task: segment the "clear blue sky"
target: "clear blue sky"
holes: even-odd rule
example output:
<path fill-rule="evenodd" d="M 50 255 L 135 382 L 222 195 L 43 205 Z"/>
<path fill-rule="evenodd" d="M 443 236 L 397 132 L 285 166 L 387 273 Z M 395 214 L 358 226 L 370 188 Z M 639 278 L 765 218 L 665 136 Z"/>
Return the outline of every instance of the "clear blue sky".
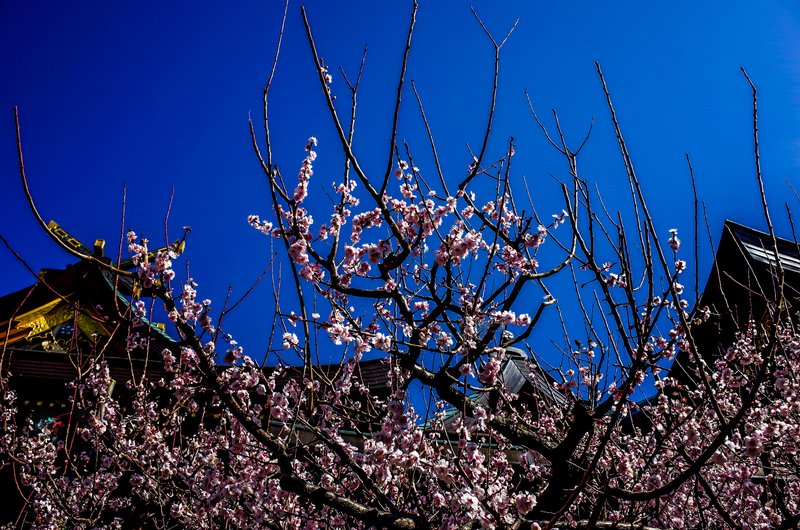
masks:
<path fill-rule="evenodd" d="M 7 2 L 0 3 L 0 231 L 34 268 L 60 268 L 72 260 L 44 236 L 27 210 L 18 177 L 12 106 L 20 106 L 27 167 L 33 192 L 46 219 L 55 219 L 87 244 L 104 237 L 113 253 L 119 233 L 122 186 L 128 187 L 127 226 L 162 242 L 163 219 L 172 188 L 176 192 L 169 225 L 174 237 L 185 224 L 193 227 L 187 253 L 202 295 L 220 301 L 229 283 L 240 294 L 263 268 L 270 242 L 245 224 L 248 213 L 270 213 L 266 183 L 250 148 L 246 118 L 260 119 L 261 90 L 273 55 L 283 1 L 233 2 L 221 10 L 219 3 Z M 493 146 L 498 156 L 509 136 L 517 138 L 516 175 L 526 175 L 541 211 L 560 211 L 553 179 L 566 177 L 565 164 L 549 149 L 528 113 L 522 90 L 527 88 L 543 117 L 556 107 L 569 137 L 578 141 L 593 115 L 598 120 L 583 161 L 583 174 L 599 184 L 612 208 L 625 208 L 623 172 L 593 62 L 601 60 L 636 165 L 660 228 L 680 227 L 689 242 L 691 206 L 684 152 L 691 153 L 715 240 L 726 217 L 763 229 L 753 172 L 750 92 L 738 69 L 743 64 L 760 89 L 763 170 L 781 234 L 789 236 L 782 201 L 800 210 L 785 181 L 800 189 L 800 9 L 795 2 L 605 2 L 475 1 L 475 8 L 498 37 L 520 16 L 519 25 L 503 52 L 500 99 Z M 491 49 L 464 1 L 422 0 L 408 75 L 418 84 L 448 173 L 460 176 L 470 159 L 464 144 L 479 144 L 491 76 Z M 369 172 L 383 171 L 393 98 L 410 3 L 310 1 L 306 4 L 323 59 L 354 76 L 364 44 L 369 45 L 355 146 Z M 300 21 L 299 3 L 291 2 L 282 57 L 271 98 L 277 162 L 291 175 L 302 159 L 304 140 L 312 134 L 320 138 L 314 184 L 326 186 L 339 175 L 340 164 Z M 271 312 L 269 280 L 229 324 L 251 353 L 262 350 Z M 409 91 L 399 129 L 430 173 L 420 121 Z M 0 249 L 0 294 L 31 284 L 32 278 L 4 249 Z M 338 73 L 332 85 L 342 104 L 348 98 Z"/>

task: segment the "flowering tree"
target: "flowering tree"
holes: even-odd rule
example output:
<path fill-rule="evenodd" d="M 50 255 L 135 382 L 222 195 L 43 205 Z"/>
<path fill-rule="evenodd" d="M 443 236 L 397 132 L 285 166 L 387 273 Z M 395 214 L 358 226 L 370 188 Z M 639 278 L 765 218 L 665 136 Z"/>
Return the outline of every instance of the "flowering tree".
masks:
<path fill-rule="evenodd" d="M 409 23 L 385 171 L 369 176 L 359 163 L 353 141 L 359 80 L 345 80 L 352 101 L 346 120 L 335 103 L 331 73 L 319 58 L 308 20 L 303 18 L 321 90 L 342 151 L 344 170 L 328 211 L 312 212 L 307 198 L 313 193 L 317 138 L 309 137 L 296 178 L 281 174 L 272 151 L 268 99 L 277 57 L 264 92 L 264 131 L 261 139 L 251 125 L 255 151 L 269 186 L 274 216 L 249 215 L 249 225 L 285 246 L 294 296 L 279 300 L 281 328 L 272 342 L 300 364 L 301 377 L 286 377 L 286 368 L 264 369 L 227 334 L 191 279 L 177 280 L 171 250 L 150 253 L 147 240 L 129 231 L 127 241 L 137 267 L 133 274 L 99 263 L 138 286 L 125 318 L 132 339 L 155 308 L 165 312 L 181 340 L 179 349 L 160 352 L 168 377 L 133 379 L 121 398 L 103 362 L 73 386 L 79 440 L 66 444 L 49 424 L 16 424 L 14 393 L 5 379 L 2 406 L 4 464 L 13 461 L 27 498 L 25 524 L 35 528 L 449 528 L 793 528 L 800 522 L 800 405 L 800 340 L 779 288 L 768 301 L 768 323 L 746 325 L 723 356 L 700 350 L 697 339 L 711 313 L 706 307 L 690 312 L 679 277 L 686 267 L 677 230 L 659 232 L 652 221 L 598 65 L 633 198 L 634 229 L 593 206 L 599 199 L 579 173 L 579 148 L 569 147 L 557 122 L 554 135 L 532 114 L 553 147 L 563 156 L 570 179 L 562 186 L 563 200 L 545 220 L 512 187 L 514 142 L 493 158 L 489 152 L 502 42 L 485 31 L 495 56 L 493 90 L 481 146 L 456 179 L 439 164 L 432 133 L 425 120 L 435 165 L 423 170 L 414 165 L 411 148 L 397 144 L 397 124 L 417 5 Z M 544 314 L 559 307 L 547 284 L 564 275 L 573 286 L 582 336 L 550 372 L 527 346 Z M 503 367 L 522 352 L 530 380 L 553 384 L 524 397 L 509 390 Z M 371 389 L 360 374 L 360 360 L 378 350 L 385 359 L 386 391 Z M 664 375 L 669 361 L 683 353 L 690 386 Z M 334 371 L 315 360 L 320 348 L 341 351 L 341 363 Z M 644 384 L 655 385 L 657 396 L 638 405 L 633 401 Z M 773 277 L 781 287 L 784 275 L 776 250 Z M 147 346 L 142 340 L 129 340 L 131 354 Z M 432 396 L 424 411 L 413 394 Z"/>

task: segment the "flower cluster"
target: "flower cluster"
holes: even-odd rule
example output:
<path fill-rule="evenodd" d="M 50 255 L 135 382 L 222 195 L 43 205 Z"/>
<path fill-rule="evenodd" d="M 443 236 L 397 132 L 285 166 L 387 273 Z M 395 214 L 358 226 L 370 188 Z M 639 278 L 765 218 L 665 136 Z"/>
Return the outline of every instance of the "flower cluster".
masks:
<path fill-rule="evenodd" d="M 297 177 L 298 183 L 292 195 L 293 200 L 298 204 L 302 203 L 304 199 L 308 196 L 308 184 L 313 173 L 313 168 L 312 164 L 316 158 L 316 152 L 312 149 L 317 145 L 317 141 L 315 137 L 310 137 L 306 145 L 307 155 L 303 161 Z"/>
<path fill-rule="evenodd" d="M 128 243 L 128 248 L 132 255 L 133 260 L 138 269 L 138 276 L 143 288 L 150 288 L 158 282 L 167 282 L 175 278 L 175 273 L 172 267 L 172 260 L 176 258 L 177 254 L 173 249 L 161 250 L 153 253 L 148 250 L 148 245 L 149 241 L 146 239 L 139 239 L 133 230 L 129 230 L 126 235 Z"/>

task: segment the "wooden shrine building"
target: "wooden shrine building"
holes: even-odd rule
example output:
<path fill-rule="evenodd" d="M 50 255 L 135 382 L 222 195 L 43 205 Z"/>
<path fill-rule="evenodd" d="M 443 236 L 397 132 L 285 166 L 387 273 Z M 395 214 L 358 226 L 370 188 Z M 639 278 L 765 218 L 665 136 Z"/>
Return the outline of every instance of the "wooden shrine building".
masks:
<path fill-rule="evenodd" d="M 710 365 L 734 343 L 737 332 L 744 330 L 751 321 L 758 325 L 764 325 L 770 317 L 770 308 L 777 303 L 784 304 L 784 309 L 797 311 L 800 307 L 800 246 L 797 242 L 779 238 L 774 239 L 768 234 L 727 220 L 724 224 L 713 265 L 705 288 L 695 306 L 696 314 L 708 307 L 711 316 L 706 322 L 693 326 L 692 335 L 698 351 L 705 361 Z M 680 352 L 668 374 L 683 384 L 695 385 L 686 367 L 691 365 L 688 352 Z M 783 296 L 781 301 L 776 256 L 784 271 Z"/>

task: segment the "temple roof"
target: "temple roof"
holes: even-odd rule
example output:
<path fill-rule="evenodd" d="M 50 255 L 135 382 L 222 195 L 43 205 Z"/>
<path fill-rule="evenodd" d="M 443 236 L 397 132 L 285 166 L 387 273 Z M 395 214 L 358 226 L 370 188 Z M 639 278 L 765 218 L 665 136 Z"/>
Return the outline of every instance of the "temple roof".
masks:
<path fill-rule="evenodd" d="M 161 372 L 161 350 L 177 348 L 177 342 L 163 331 L 161 327 L 146 321 L 137 332 L 150 341 L 148 347 L 128 350 L 126 341 L 129 327 L 130 303 L 127 297 L 131 292 L 131 280 L 104 269 L 98 264 L 82 260 L 61 270 L 47 269 L 41 271 L 36 282 L 30 286 L 0 298 L 0 331 L 3 335 L 3 371 L 10 370 L 13 375 L 41 379 L 73 379 L 77 371 L 88 367 L 101 359 L 108 361 L 114 378 L 123 381 L 130 378 L 132 365 L 134 373 L 143 371 L 148 364 L 151 370 Z"/>
<path fill-rule="evenodd" d="M 40 272 L 36 282 L 26 288 L 0 297 L 0 330 L 4 345 L 0 353 L 4 373 L 8 369 L 13 376 L 41 380 L 73 380 L 77 370 L 90 367 L 101 358 L 108 362 L 112 377 L 117 381 L 125 381 L 147 370 L 152 379 L 164 376 L 161 352 L 166 348 L 174 351 L 180 348 L 179 342 L 166 333 L 163 327 L 146 321 L 136 332 L 149 338 L 149 347 L 128 351 L 126 340 L 129 328 L 130 298 L 133 292 L 131 279 L 108 270 L 93 262 L 82 260 L 63 269 L 45 269 Z M 360 361 L 353 375 L 374 393 L 386 394 L 390 391 L 387 385 L 389 366 L 384 359 Z M 278 382 L 290 379 L 303 380 L 303 366 L 284 366 Z M 334 363 L 315 367 L 316 372 L 334 380 L 341 371 L 341 364 Z M 70 343 L 78 335 L 82 336 L 83 346 L 75 349 Z M 269 372 L 275 367 L 264 367 Z"/>
<path fill-rule="evenodd" d="M 504 390 L 520 399 L 531 408 L 532 413 L 537 414 L 538 403 L 540 399 L 566 409 L 569 405 L 569 399 L 564 393 L 557 391 L 554 379 L 520 349 L 511 347 L 506 350 L 498 380 Z M 485 392 L 477 392 L 470 395 L 470 399 L 475 403 L 490 409 L 494 407 L 499 397 L 497 390 L 489 390 Z M 462 417 L 462 413 L 451 406 L 445 412 L 444 426 L 446 431 L 451 431 Z M 471 418 L 464 418 L 467 424 L 475 420 Z"/>
<path fill-rule="evenodd" d="M 776 264 L 775 257 L 775 246 L 769 234 L 727 220 L 725 223 L 723 237 L 726 233 L 736 241 L 749 259 L 771 267 Z M 800 248 L 796 242 L 776 237 L 778 256 L 783 267 L 787 271 L 794 273 L 800 273 Z"/>
<path fill-rule="evenodd" d="M 769 314 L 769 306 L 779 298 L 776 253 L 784 272 L 783 295 L 788 308 L 800 308 L 800 247 L 797 242 L 781 238 L 773 238 L 767 233 L 726 220 L 709 277 L 704 290 L 696 304 L 696 311 L 708 307 L 712 314 L 708 321 L 692 327 L 692 335 L 698 350 L 706 361 L 712 361 L 734 342 L 737 332 L 747 326 L 749 321 L 762 322 Z M 689 382 L 690 378 L 684 369 L 689 363 L 688 353 L 681 351 L 668 374 L 682 382 Z"/>

